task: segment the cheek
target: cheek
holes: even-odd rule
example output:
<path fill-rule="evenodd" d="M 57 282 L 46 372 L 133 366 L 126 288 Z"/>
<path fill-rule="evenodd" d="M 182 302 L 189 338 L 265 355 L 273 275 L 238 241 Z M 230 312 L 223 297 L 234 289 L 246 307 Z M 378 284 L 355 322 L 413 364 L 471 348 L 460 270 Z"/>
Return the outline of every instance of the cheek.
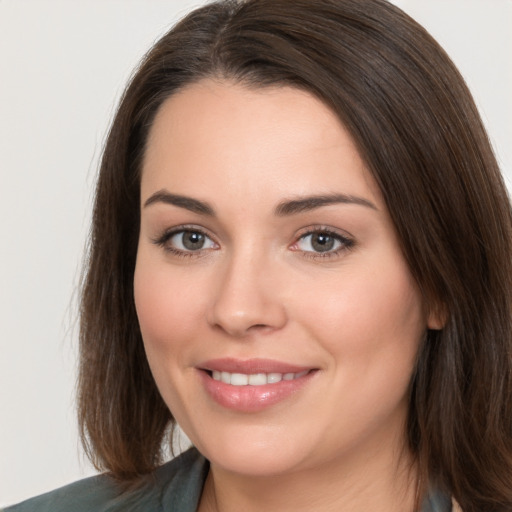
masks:
<path fill-rule="evenodd" d="M 134 299 L 147 359 L 155 382 L 165 402 L 176 418 L 187 417 L 183 413 L 187 403 L 194 403 L 194 397 L 189 395 L 190 391 L 183 381 L 189 371 L 190 363 L 190 355 L 193 345 L 192 340 L 197 337 L 198 319 L 201 315 L 200 310 L 201 306 L 198 300 L 197 287 L 185 282 L 180 281 L 179 276 L 169 271 L 169 266 L 148 256 L 141 250 L 138 255 L 134 278 Z"/>
<path fill-rule="evenodd" d="M 392 264 L 380 267 L 375 265 L 352 272 L 348 268 L 341 278 L 332 277 L 323 289 L 310 295 L 306 307 L 302 307 L 299 315 L 315 338 L 320 340 L 336 365 L 350 366 L 359 372 L 370 371 L 381 372 L 406 371 L 406 375 L 412 370 L 419 344 L 426 327 L 421 298 L 413 280 L 404 264 L 397 264 L 395 258 Z"/>
<path fill-rule="evenodd" d="M 197 323 L 200 305 L 195 287 L 183 285 L 164 265 L 152 262 L 150 258 L 141 253 L 138 257 L 134 278 L 134 299 L 140 327 L 146 350 L 150 359 L 153 352 L 157 352 L 160 357 L 164 352 L 171 353 L 178 349 L 179 343 L 185 343 Z"/>

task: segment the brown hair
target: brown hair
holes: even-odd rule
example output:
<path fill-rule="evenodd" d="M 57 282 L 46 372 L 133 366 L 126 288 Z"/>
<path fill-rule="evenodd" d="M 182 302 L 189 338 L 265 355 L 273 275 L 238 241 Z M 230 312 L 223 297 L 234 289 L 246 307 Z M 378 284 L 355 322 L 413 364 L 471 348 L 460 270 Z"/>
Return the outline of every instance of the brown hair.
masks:
<path fill-rule="evenodd" d="M 146 361 L 133 300 L 133 278 L 139 226 L 140 168 L 148 133 L 161 102 L 181 88 L 206 77 L 226 78 L 257 87 L 288 84 L 308 91 L 327 103 L 349 130 L 367 166 L 378 183 L 392 217 L 406 259 L 429 308 L 435 308 L 447 318 L 443 330 L 427 332 L 411 383 L 408 441 L 418 462 L 422 479 L 454 495 L 466 512 L 511 510 L 512 504 L 512 329 L 511 208 L 493 152 L 468 89 L 447 55 L 424 29 L 397 8 L 381 0 L 250 0 L 214 2 L 190 13 L 149 51 L 125 92 L 106 142 L 97 186 L 88 263 L 83 284 L 80 342 L 79 417 L 84 445 L 94 463 L 124 481 L 151 471 L 161 460 L 163 442 L 173 419 L 158 392 Z"/>

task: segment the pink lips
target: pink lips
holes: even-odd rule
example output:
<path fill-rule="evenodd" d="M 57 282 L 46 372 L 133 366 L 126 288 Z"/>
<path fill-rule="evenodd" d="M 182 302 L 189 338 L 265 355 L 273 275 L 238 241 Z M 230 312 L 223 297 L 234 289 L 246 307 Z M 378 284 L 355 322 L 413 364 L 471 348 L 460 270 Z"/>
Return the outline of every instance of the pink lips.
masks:
<path fill-rule="evenodd" d="M 228 409 L 243 412 L 257 412 L 287 399 L 305 386 L 316 372 L 314 368 L 294 365 L 273 360 L 261 359 L 240 360 L 228 358 L 206 361 L 198 366 L 199 373 L 206 391 L 216 403 Z M 236 386 L 216 380 L 211 376 L 214 371 L 249 375 L 254 374 L 303 374 L 292 380 L 283 380 L 270 384 Z"/>

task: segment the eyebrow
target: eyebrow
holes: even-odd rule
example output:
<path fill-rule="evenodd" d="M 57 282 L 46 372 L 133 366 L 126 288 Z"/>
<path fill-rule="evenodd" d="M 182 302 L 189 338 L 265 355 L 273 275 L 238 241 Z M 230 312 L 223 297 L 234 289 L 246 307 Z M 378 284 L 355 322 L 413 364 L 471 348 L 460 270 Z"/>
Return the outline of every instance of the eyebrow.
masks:
<path fill-rule="evenodd" d="M 327 195 L 315 195 L 288 200 L 283 201 L 277 205 L 274 211 L 276 216 L 288 216 L 309 211 L 326 206 L 337 204 L 354 204 L 378 210 L 376 206 L 369 200 L 356 196 L 341 194 L 329 194 Z M 207 202 L 181 195 L 173 194 L 165 190 L 160 190 L 150 196 L 144 203 L 144 208 L 156 203 L 162 203 L 177 206 L 201 215 L 215 217 L 215 212 L 212 206 Z"/>
<path fill-rule="evenodd" d="M 326 195 L 315 195 L 281 202 L 275 209 L 275 214 L 278 216 L 287 216 L 305 212 L 325 206 L 336 204 L 353 204 L 362 206 L 377 210 L 377 207 L 370 201 L 364 198 L 350 195 L 340 194 L 330 194 Z"/>
<path fill-rule="evenodd" d="M 215 216 L 214 209 L 206 202 L 189 197 L 170 193 L 164 190 L 160 190 L 150 196 L 144 203 L 144 208 L 156 203 L 163 203 L 180 207 L 201 215 L 211 216 Z"/>

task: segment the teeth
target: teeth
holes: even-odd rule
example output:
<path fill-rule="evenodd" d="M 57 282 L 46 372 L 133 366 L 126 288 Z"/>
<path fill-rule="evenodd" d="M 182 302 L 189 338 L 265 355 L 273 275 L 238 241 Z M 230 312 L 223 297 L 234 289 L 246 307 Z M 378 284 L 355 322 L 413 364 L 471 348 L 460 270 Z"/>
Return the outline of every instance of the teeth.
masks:
<path fill-rule="evenodd" d="M 213 371 L 212 374 L 212 379 L 236 386 L 243 386 L 247 385 L 258 386 L 277 383 L 282 380 L 286 380 L 288 381 L 303 377 L 309 372 L 307 370 L 297 373 L 267 373 L 247 374 Z"/>
<path fill-rule="evenodd" d="M 230 384 L 232 385 L 239 386 L 243 386 L 248 385 L 249 381 L 249 376 L 245 374 L 236 373 L 232 373 L 234 374 L 231 374 Z"/>
<path fill-rule="evenodd" d="M 278 373 L 271 373 L 267 374 L 267 383 L 271 384 L 272 383 L 276 383 L 281 381 L 282 379 L 282 374 Z"/>
<path fill-rule="evenodd" d="M 267 378 L 266 374 L 262 373 L 258 373 L 260 374 L 252 374 L 248 376 L 248 384 L 257 386 L 258 385 L 262 385 L 267 384 Z"/>

